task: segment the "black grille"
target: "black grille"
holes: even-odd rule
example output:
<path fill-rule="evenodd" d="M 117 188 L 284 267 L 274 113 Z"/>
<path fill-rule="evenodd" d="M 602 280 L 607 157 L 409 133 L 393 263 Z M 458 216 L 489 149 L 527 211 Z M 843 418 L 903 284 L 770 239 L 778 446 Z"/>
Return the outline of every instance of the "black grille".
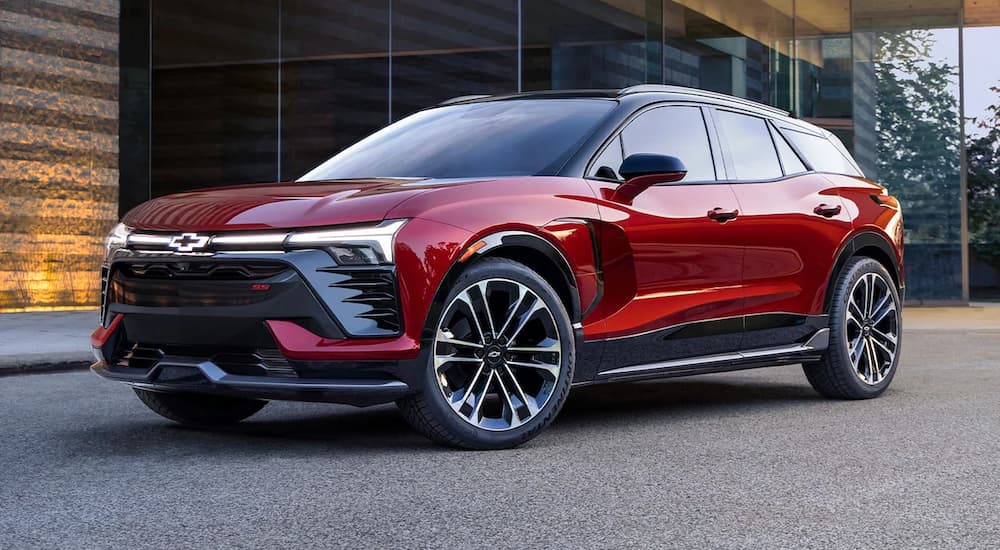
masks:
<path fill-rule="evenodd" d="M 116 267 L 129 276 L 146 279 L 242 280 L 258 280 L 275 276 L 289 269 L 288 265 L 277 262 L 261 262 L 257 263 L 241 262 L 217 262 L 192 261 L 188 262 L 135 263 L 116 264 Z"/>
<path fill-rule="evenodd" d="M 347 291 L 340 301 L 344 303 L 360 305 L 362 310 L 352 315 L 356 318 L 374 322 L 380 332 L 398 334 L 402 329 L 398 306 L 395 272 L 391 269 L 372 270 L 329 268 L 320 270 L 342 276 L 336 281 L 329 284 L 330 288 Z"/>
<path fill-rule="evenodd" d="M 281 284 L 269 284 L 255 291 L 256 283 L 246 282 L 239 284 L 234 282 L 215 279 L 195 280 L 186 280 L 182 283 L 173 279 L 128 276 L 126 270 L 116 270 L 109 283 L 108 298 L 111 303 L 147 307 L 198 307 L 243 306 L 259 303 L 273 298 L 287 287 Z"/>

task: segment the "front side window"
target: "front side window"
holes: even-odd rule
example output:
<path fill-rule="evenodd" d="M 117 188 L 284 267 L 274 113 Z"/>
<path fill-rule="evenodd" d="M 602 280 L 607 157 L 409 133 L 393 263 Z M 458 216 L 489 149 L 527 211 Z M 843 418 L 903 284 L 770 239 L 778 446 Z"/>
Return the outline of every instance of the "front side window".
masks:
<path fill-rule="evenodd" d="M 780 178 L 783 174 L 767 123 L 764 119 L 754 116 L 746 115 L 729 111 L 718 110 L 717 119 L 726 144 L 735 172 L 735 180 L 764 180 Z"/>
<path fill-rule="evenodd" d="M 389 177 L 412 178 L 461 178 L 548 175 L 559 169 L 610 111 L 617 105 L 615 101 L 601 99 L 517 99 L 453 105 L 435 108 L 419 112 L 381 130 L 339 153 L 302 177 L 298 181 Z"/>
<path fill-rule="evenodd" d="M 640 153 L 653 153 L 674 156 L 680 159 L 689 171 L 683 181 L 714 181 L 716 176 L 712 154 L 704 118 L 700 107 L 684 106 L 671 106 L 655 108 L 641 114 L 626 127 L 622 133 L 623 145 L 625 156 Z"/>

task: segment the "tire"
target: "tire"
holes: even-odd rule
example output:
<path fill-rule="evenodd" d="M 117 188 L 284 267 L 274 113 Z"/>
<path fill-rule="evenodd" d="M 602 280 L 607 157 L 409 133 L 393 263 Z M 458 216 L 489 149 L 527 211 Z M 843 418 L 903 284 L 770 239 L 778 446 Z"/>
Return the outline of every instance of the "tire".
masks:
<path fill-rule="evenodd" d="M 202 394 L 188 393 L 164 393 L 134 388 L 136 395 L 147 407 L 161 416 L 184 425 L 202 427 L 223 426 L 237 423 L 253 415 L 266 405 L 267 401 Z"/>
<path fill-rule="evenodd" d="M 893 279 L 882 264 L 872 258 L 856 257 L 848 261 L 836 280 L 829 313 L 830 340 L 828 349 L 820 361 L 803 365 L 807 379 L 816 391 L 826 397 L 838 399 L 867 399 L 879 396 L 889 387 L 897 369 L 901 350 L 901 307 L 899 294 Z"/>
<path fill-rule="evenodd" d="M 408 423 L 432 441 L 446 446 L 479 450 L 512 448 L 532 439 L 551 423 L 563 405 L 569 392 L 575 365 L 575 340 L 570 318 L 556 291 L 541 276 L 522 264 L 505 258 L 487 258 L 474 264 L 461 274 L 446 296 L 439 318 L 428 320 L 429 330 L 434 336 L 422 382 L 422 392 L 396 402 Z"/>

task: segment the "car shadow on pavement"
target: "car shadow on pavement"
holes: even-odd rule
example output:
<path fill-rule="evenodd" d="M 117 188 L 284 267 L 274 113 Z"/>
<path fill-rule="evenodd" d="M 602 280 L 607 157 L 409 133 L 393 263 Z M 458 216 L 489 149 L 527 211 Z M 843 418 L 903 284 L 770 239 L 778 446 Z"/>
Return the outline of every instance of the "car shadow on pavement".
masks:
<path fill-rule="evenodd" d="M 563 426 L 582 424 L 632 422 L 636 419 L 682 420 L 707 415 L 742 413 L 799 406 L 806 403 L 826 402 L 807 383 L 789 384 L 772 382 L 699 379 L 676 379 L 645 382 L 621 383 L 575 388 L 560 414 L 557 423 Z"/>
<path fill-rule="evenodd" d="M 433 444 L 408 427 L 396 407 L 389 405 L 360 409 L 350 407 L 282 403 L 270 405 L 258 416 L 232 427 L 204 429 L 182 427 L 146 413 L 132 417 L 136 422 L 107 424 L 90 431 L 87 438 L 100 438 L 103 447 L 130 453 L 156 453 L 168 448 L 173 451 L 184 450 L 202 455 L 227 455 L 293 451 L 300 454 L 399 452 L 440 452 L 449 450 Z M 554 434 L 566 429 L 583 438 L 586 431 L 639 422 L 661 423 L 668 430 L 671 422 L 682 422 L 711 416 L 765 412 L 825 402 L 806 384 L 784 384 L 764 381 L 700 380 L 685 379 L 637 383 L 625 383 L 575 388 L 556 422 L 548 430 Z"/>

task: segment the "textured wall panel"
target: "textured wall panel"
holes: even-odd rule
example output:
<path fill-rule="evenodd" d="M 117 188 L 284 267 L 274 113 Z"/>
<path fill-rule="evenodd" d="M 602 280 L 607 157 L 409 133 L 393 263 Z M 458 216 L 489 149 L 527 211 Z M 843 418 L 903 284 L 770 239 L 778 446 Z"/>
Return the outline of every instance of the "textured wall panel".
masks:
<path fill-rule="evenodd" d="M 117 217 L 118 179 L 118 0 L 4 0 L 0 2 L 0 311 L 97 305 L 103 237 Z"/>

